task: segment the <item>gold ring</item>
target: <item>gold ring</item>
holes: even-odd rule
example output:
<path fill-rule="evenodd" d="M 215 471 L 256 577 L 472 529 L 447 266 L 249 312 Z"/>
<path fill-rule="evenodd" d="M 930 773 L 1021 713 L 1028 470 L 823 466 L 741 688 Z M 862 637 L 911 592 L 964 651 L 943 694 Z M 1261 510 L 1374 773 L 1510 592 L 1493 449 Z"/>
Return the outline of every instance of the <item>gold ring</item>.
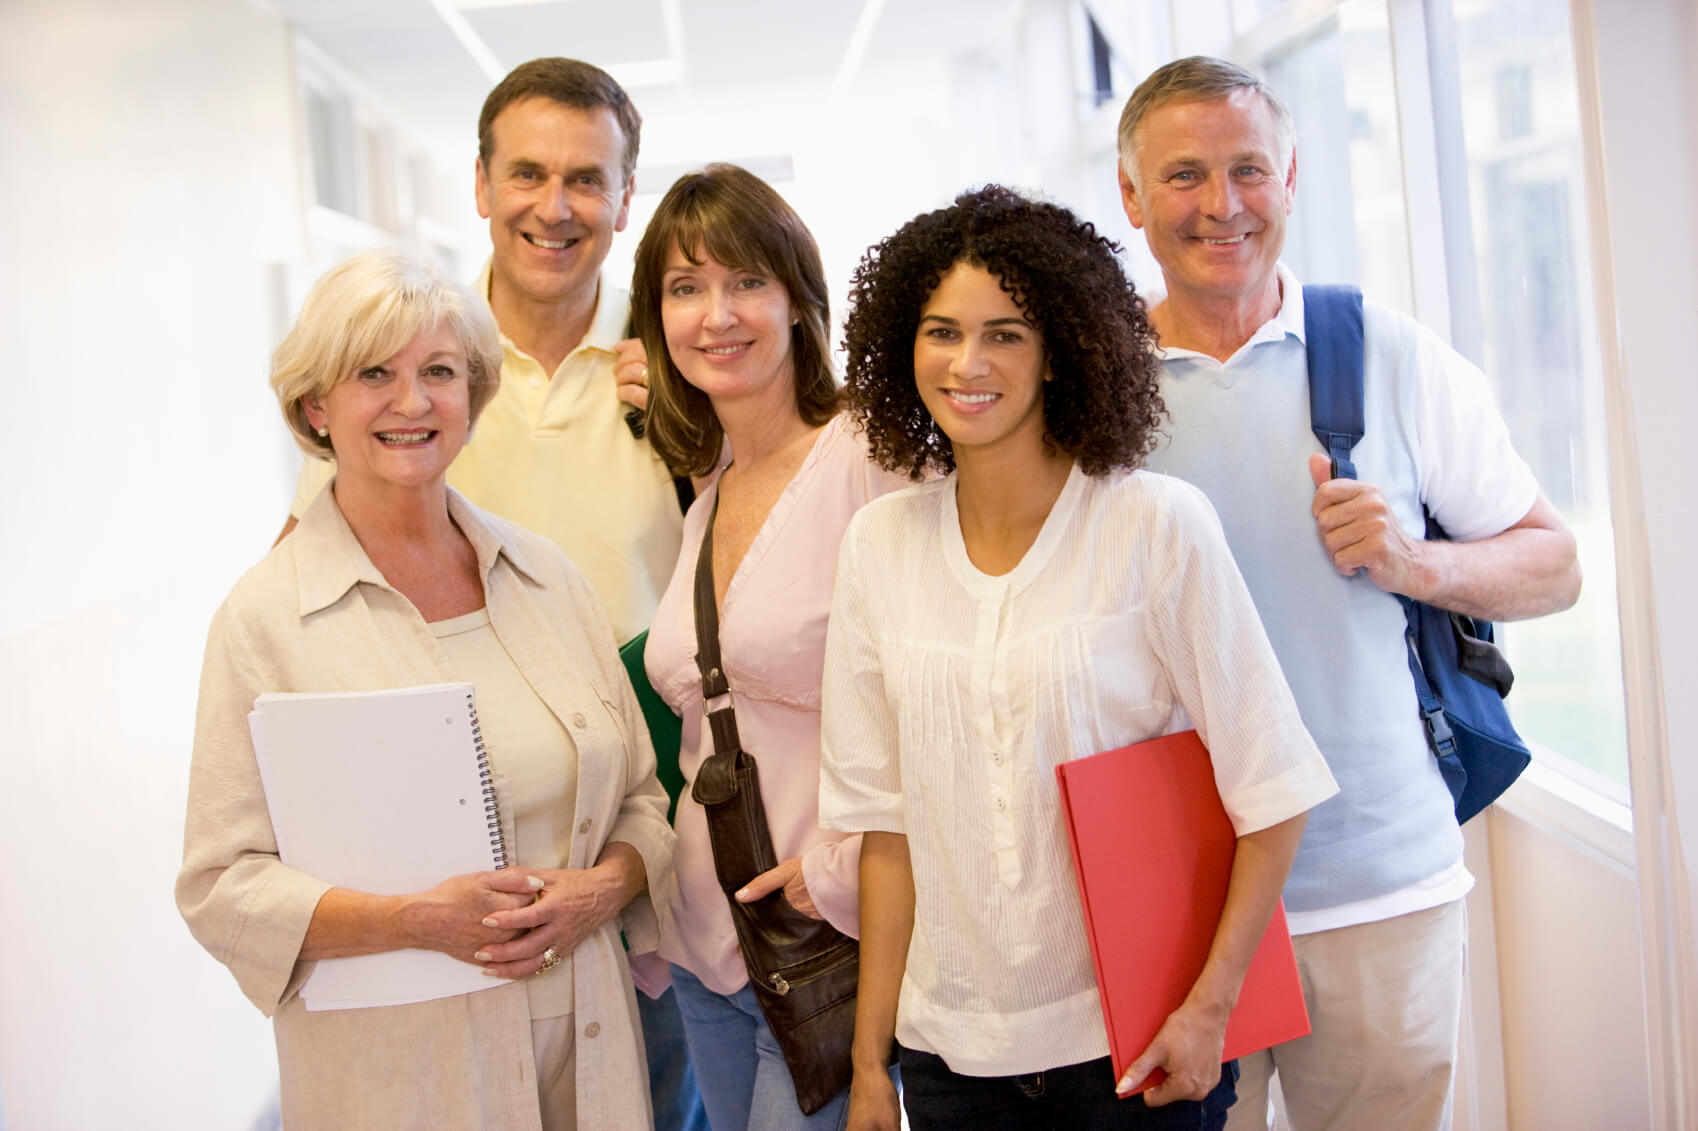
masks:
<path fill-rule="evenodd" d="M 646 365 L 640 368 L 639 379 L 642 383 L 647 384 L 649 377 L 649 371 Z"/>
<path fill-rule="evenodd" d="M 545 973 L 559 966 L 563 960 L 563 956 L 551 945 L 542 954 L 543 961 L 537 973 Z"/>

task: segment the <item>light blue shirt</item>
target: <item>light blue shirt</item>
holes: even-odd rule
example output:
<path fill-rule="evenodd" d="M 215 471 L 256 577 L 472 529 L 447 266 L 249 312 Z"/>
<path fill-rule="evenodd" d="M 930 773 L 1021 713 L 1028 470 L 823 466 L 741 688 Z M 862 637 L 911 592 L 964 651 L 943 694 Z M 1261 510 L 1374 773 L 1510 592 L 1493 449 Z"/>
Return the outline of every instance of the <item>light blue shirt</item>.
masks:
<path fill-rule="evenodd" d="M 1201 486 L 1215 507 L 1304 719 L 1342 789 L 1312 811 L 1285 893 L 1288 908 L 1299 914 L 1381 897 L 1435 877 L 1458 863 L 1463 849 L 1452 801 L 1426 745 L 1407 663 L 1402 606 L 1362 573 L 1346 578 L 1331 566 L 1309 511 L 1315 489 L 1306 460 L 1322 448 L 1310 430 L 1302 294 L 1295 277 L 1281 265 L 1282 308 L 1226 363 L 1184 349 L 1165 350 L 1161 389 L 1170 414 L 1167 436 L 1148 466 Z M 1378 485 L 1403 529 L 1420 538 L 1423 502 L 1459 541 L 1500 533 L 1525 515 L 1537 498 L 1537 483 L 1513 449 L 1480 372 L 1407 317 L 1366 304 L 1365 437 L 1352 452 L 1360 480 Z"/>

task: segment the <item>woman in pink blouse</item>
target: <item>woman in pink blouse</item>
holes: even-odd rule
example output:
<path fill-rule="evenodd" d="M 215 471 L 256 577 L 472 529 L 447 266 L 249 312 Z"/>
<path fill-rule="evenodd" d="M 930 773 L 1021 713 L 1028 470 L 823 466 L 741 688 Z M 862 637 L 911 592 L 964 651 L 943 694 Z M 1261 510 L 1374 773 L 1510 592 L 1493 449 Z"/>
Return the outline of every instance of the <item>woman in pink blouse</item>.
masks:
<path fill-rule="evenodd" d="M 654 687 L 684 720 L 680 764 L 689 786 L 714 748 L 704 717 L 692 600 L 700 548 L 711 523 L 711 563 L 722 653 L 743 746 L 758 762 L 761 795 L 778 863 L 735 894 L 750 904 L 778 891 L 793 910 L 856 937 L 860 837 L 829 833 L 818 824 L 820 701 L 826 628 L 840 537 L 857 508 L 906 482 L 870 462 L 864 439 L 847 425 L 829 360 L 827 291 L 816 243 L 798 216 L 770 186 L 739 167 L 715 164 L 678 180 L 662 200 L 636 253 L 631 312 L 650 359 L 649 435 L 669 466 L 709 481 L 686 518 L 681 559 L 651 626 L 646 663 Z M 847 1092 L 804 1117 L 787 1066 L 757 1002 L 714 862 L 704 810 L 687 787 L 680 798 L 675 883 L 658 895 L 665 927 L 661 954 L 670 961 L 693 1063 L 711 1123 L 716 1129 L 841 1127 Z"/>

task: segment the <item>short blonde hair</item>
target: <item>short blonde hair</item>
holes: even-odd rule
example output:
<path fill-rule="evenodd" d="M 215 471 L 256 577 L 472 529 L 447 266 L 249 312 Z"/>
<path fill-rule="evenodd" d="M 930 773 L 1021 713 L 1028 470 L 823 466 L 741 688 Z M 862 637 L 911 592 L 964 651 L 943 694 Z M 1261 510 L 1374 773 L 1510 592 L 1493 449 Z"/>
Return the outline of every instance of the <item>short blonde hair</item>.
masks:
<path fill-rule="evenodd" d="M 305 401 L 326 395 L 333 386 L 365 367 L 389 359 L 417 335 L 444 325 L 452 328 L 468 362 L 470 420 L 473 424 L 498 388 L 502 356 L 499 334 L 487 305 L 425 261 L 393 248 L 371 248 L 356 253 L 326 272 L 312 287 L 291 330 L 273 354 L 270 381 L 288 426 L 304 451 L 322 460 L 334 457 L 328 438 L 319 436 L 306 417 Z"/>
<path fill-rule="evenodd" d="M 1295 126 L 1289 111 L 1268 84 L 1246 69 L 1224 60 L 1207 56 L 1192 56 L 1171 61 L 1150 74 L 1134 91 L 1123 108 L 1117 131 L 1117 148 L 1122 167 L 1136 188 L 1141 188 L 1137 158 L 1141 140 L 1138 133 L 1149 113 L 1175 102 L 1209 101 L 1247 90 L 1259 96 L 1272 118 L 1280 151 L 1273 156 L 1281 163 L 1280 174 L 1288 168 L 1295 145 Z"/>

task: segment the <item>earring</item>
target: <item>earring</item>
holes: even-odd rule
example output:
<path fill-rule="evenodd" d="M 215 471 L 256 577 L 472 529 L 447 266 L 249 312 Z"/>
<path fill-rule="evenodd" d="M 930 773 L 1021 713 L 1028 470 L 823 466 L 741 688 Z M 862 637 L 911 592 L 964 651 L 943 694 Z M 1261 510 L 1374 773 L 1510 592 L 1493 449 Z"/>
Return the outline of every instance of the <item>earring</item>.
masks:
<path fill-rule="evenodd" d="M 319 438 L 327 438 L 329 434 L 328 428 L 321 426 L 315 430 Z"/>

